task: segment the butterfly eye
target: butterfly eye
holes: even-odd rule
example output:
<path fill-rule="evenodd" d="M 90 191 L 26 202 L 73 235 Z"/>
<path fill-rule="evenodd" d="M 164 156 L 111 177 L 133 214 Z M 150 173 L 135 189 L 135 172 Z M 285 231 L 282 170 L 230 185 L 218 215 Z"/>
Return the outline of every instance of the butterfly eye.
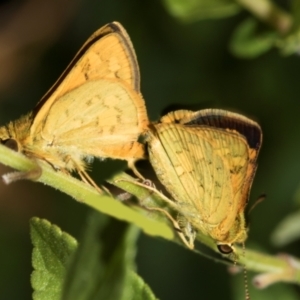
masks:
<path fill-rule="evenodd" d="M 14 139 L 5 139 L 7 140 L 2 140 L 1 143 L 10 149 L 16 151 L 18 151 L 18 147 L 19 149 L 17 141 Z"/>
<path fill-rule="evenodd" d="M 220 253 L 225 254 L 229 254 L 233 252 L 233 247 L 232 249 L 231 245 L 227 244 L 220 244 L 218 245 L 217 246 L 217 247 Z"/>

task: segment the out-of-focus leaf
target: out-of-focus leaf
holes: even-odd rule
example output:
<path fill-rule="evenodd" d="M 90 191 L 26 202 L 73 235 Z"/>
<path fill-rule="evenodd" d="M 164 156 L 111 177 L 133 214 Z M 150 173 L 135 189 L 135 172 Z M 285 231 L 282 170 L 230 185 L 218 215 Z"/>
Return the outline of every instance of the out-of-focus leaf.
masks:
<path fill-rule="evenodd" d="M 103 299 L 108 300 L 114 300 L 123 299 L 122 296 L 128 294 L 127 287 L 130 281 L 130 272 L 135 268 L 134 259 L 136 250 L 135 248 L 138 229 L 125 223 L 94 212 L 89 219 L 87 227 L 80 242 L 69 269 L 68 270 L 64 287 L 62 299 L 67 300 L 69 299 L 76 300 L 80 299 L 93 300 Z M 132 299 L 128 296 L 127 299 Z"/>
<path fill-rule="evenodd" d="M 282 39 L 281 39 L 277 42 L 277 46 L 280 50 L 282 54 L 288 56 L 286 55 L 299 54 L 300 52 L 300 27 L 296 29 L 298 30 L 293 30 L 293 32 L 286 37 Z"/>
<path fill-rule="evenodd" d="M 75 239 L 66 233 L 62 232 L 58 227 L 45 220 L 37 218 L 32 218 L 30 222 L 31 235 L 31 239 L 34 246 L 32 257 L 32 262 L 34 270 L 31 276 L 31 283 L 34 290 L 33 295 L 33 300 L 56 300 L 60 299 L 62 284 L 66 271 L 66 266 L 71 255 L 75 250 L 77 246 L 77 243 Z"/>
<path fill-rule="evenodd" d="M 126 286 L 126 291 L 122 296 L 121 300 L 157 300 L 157 299 L 150 288 L 144 281 L 141 277 L 134 272 L 130 272 L 130 274 L 128 282 Z"/>
<path fill-rule="evenodd" d="M 253 18 L 249 18 L 240 24 L 234 32 L 231 39 L 229 47 L 231 52 L 238 57 L 251 59 L 257 57 L 271 49 L 275 44 L 278 38 L 276 33 L 271 31 L 257 32 L 257 28 L 258 22 Z"/>
<path fill-rule="evenodd" d="M 300 1 L 298 0 L 293 0 L 291 6 L 291 13 L 293 22 L 292 25 L 293 26 L 287 35 L 279 40 L 277 43 L 277 46 L 280 50 L 283 55 L 286 55 L 299 54 L 300 50 Z"/>
<path fill-rule="evenodd" d="M 194 21 L 202 19 L 222 18 L 231 16 L 236 14 L 240 11 L 240 7 L 235 1 L 231 0 L 177 0 L 164 0 L 165 5 L 171 15 L 184 21 Z"/>
<path fill-rule="evenodd" d="M 280 247 L 290 243 L 300 238 L 300 211 L 297 211 L 285 217 L 278 225 L 273 232 L 271 236 L 271 240 L 274 245 Z"/>
<path fill-rule="evenodd" d="M 293 0 L 291 3 L 291 13 L 293 21 L 293 26 L 295 27 L 299 27 L 300 23 L 300 0 Z"/>

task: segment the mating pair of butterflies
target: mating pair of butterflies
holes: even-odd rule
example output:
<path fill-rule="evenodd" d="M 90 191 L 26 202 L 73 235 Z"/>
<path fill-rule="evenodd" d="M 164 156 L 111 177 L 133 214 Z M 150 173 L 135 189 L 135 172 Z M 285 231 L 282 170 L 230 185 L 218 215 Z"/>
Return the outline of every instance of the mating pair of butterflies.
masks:
<path fill-rule="evenodd" d="M 150 161 L 159 179 L 173 198 L 165 200 L 185 221 L 185 226 L 200 231 L 214 239 L 221 252 L 232 252 L 232 243 L 243 243 L 247 237 L 244 212 L 256 168 L 256 162 L 262 139 L 260 126 L 255 122 L 241 115 L 218 109 L 207 109 L 196 112 L 181 110 L 172 112 L 164 116 L 156 123 L 149 122 L 144 101 L 140 92 L 140 78 L 139 69 L 135 53 L 129 37 L 121 24 L 114 22 L 102 27 L 90 37 L 58 80 L 37 105 L 34 111 L 0 128 L 0 138 L 2 143 L 19 151 L 31 158 L 45 160 L 56 169 L 68 173 L 76 171 L 84 181 L 94 184 L 86 172 L 86 163 L 94 157 L 126 160 L 129 166 L 137 176 L 141 177 L 134 164 L 138 160 L 146 158 L 145 146 L 137 141 L 141 135 L 145 137 Z M 7 183 L 23 177 L 16 172 L 5 176 Z M 188 239 L 190 233 L 185 233 Z"/>

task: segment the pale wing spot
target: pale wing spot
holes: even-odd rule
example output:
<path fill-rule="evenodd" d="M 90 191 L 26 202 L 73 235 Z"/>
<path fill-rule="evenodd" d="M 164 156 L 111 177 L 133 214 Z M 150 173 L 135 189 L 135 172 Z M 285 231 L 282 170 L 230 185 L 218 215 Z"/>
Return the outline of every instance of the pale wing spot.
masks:
<path fill-rule="evenodd" d="M 108 66 L 110 71 L 115 75 L 116 75 L 121 68 L 121 66 L 118 59 L 116 58 L 118 57 L 111 57 L 108 62 Z"/>

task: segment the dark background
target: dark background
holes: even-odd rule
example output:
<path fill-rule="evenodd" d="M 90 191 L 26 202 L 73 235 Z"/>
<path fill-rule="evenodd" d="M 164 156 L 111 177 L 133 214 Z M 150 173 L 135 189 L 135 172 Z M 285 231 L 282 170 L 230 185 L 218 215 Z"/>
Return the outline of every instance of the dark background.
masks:
<path fill-rule="evenodd" d="M 259 165 L 251 194 L 252 204 L 262 192 L 267 194 L 267 199 L 251 213 L 249 238 L 245 247 L 260 249 L 272 254 L 283 251 L 299 256 L 299 242 L 278 250 L 270 243 L 270 235 L 280 220 L 297 208 L 295 194 L 299 184 L 300 156 L 300 122 L 299 79 L 300 61 L 298 55 L 283 57 L 275 50 L 253 60 L 242 60 L 231 55 L 228 50 L 229 39 L 237 24 L 247 16 L 247 11 L 230 18 L 190 23 L 182 23 L 170 16 L 159 0 L 107 0 L 97 1 L 87 0 L 82 2 L 52 1 L 41 1 L 45 7 L 39 7 L 39 1 L 13 1 L 0 4 L 0 113 L 1 125 L 31 110 L 64 69 L 90 34 L 108 22 L 119 20 L 128 31 L 136 51 L 141 71 L 141 88 L 151 120 L 156 120 L 170 104 L 192 105 L 194 109 L 213 107 L 235 110 L 253 118 L 261 124 L 264 136 L 263 146 L 259 158 Z M 48 219 L 77 238 L 85 222 L 88 208 L 50 188 L 33 182 L 19 182 L 8 186 L 0 185 L 0 299 L 31 299 L 30 275 L 31 271 L 31 247 L 29 233 L 29 219 L 34 216 Z M 157 297 L 163 300 L 192 299 L 234 299 L 234 291 L 238 289 L 243 293 L 244 286 L 242 278 L 233 278 L 222 264 L 216 264 L 172 243 L 148 237 L 142 234 L 138 246 L 138 272 L 152 288 Z M 291 285 L 278 284 L 263 291 L 252 292 L 256 299 L 271 299 L 283 293 L 286 299 L 296 299 L 297 288 Z M 8 170 L 2 166 L 1 174 Z"/>

